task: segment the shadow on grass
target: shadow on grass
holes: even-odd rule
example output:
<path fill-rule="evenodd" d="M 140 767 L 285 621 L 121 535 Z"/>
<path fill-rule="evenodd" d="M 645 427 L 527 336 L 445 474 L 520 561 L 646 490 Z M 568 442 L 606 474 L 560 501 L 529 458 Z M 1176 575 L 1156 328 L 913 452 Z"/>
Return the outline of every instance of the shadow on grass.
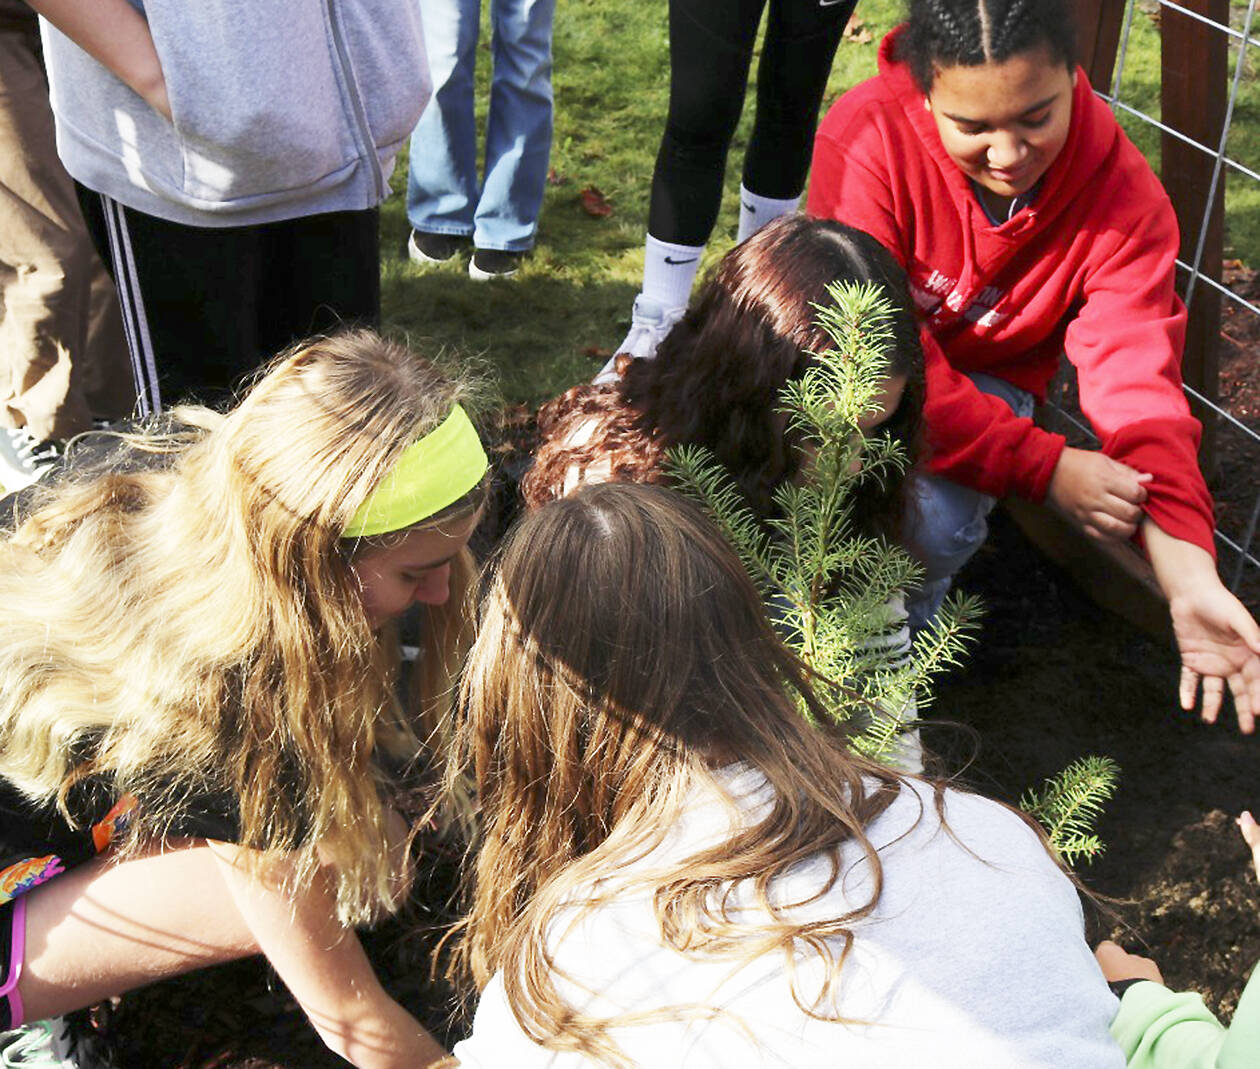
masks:
<path fill-rule="evenodd" d="M 424 271 L 400 263 L 387 266 L 382 279 L 387 331 L 401 331 L 419 351 L 469 358 L 474 366 L 493 368 L 504 397 L 533 407 L 596 373 L 625 332 L 637 287 L 627 282 L 583 282 L 543 273 L 528 261 L 515 278 L 489 282 L 471 282 L 465 273 L 466 258 L 461 256 L 459 262 Z"/>

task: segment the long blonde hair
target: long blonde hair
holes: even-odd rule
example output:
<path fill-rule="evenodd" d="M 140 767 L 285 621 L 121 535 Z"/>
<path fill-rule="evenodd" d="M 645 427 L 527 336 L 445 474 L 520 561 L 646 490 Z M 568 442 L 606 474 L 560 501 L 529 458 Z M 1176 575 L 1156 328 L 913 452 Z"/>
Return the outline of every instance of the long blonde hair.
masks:
<path fill-rule="evenodd" d="M 279 356 L 240 404 L 226 416 L 193 407 L 176 412 L 177 429 L 135 437 L 121 455 L 166 454 L 139 464 L 112 464 L 49 489 L 0 554 L 0 774 L 35 800 L 62 804 L 74 783 L 93 778 L 140 800 L 132 841 L 159 839 L 178 827 L 195 797 L 224 797 L 239 807 L 240 845 L 287 854 L 295 883 L 307 880 L 322 858 L 336 874 L 338 912 L 345 922 L 361 922 L 397 904 L 404 884 L 391 868 L 382 800 L 381 754 L 403 762 L 419 751 L 416 732 L 395 698 L 390 660 L 368 623 L 349 562 L 363 547 L 343 542 L 340 534 L 357 508 L 410 444 L 440 423 L 459 399 L 462 388 L 405 348 L 366 331 L 310 340 Z M 429 669 L 436 679 L 450 659 L 459 617 L 449 611 L 428 620 Z"/>
<path fill-rule="evenodd" d="M 522 1028 L 539 1043 L 618 1063 L 611 1022 L 580 1013 L 559 995 L 546 942 L 550 925 L 565 906 L 591 907 L 602 900 L 590 888 L 599 879 L 618 872 L 617 890 L 641 886 L 653 895 L 664 941 L 682 952 L 743 957 L 782 949 L 789 961 L 804 947 L 826 960 L 833 982 L 852 944 L 851 924 L 874 908 L 882 889 L 879 859 L 863 830 L 897 795 L 901 776 L 850 753 L 840 735 L 806 722 L 792 696 L 797 694 L 826 724 L 804 669 L 769 626 L 759 596 L 730 547 L 697 507 L 670 490 L 644 484 L 593 485 L 529 514 L 508 539 L 487 592 L 481 625 L 463 680 L 451 775 L 471 769 L 483 806 L 484 834 L 475 868 L 470 912 L 456 936 L 455 966 L 481 987 L 501 969 L 509 1003 Z M 725 842 L 627 886 L 624 865 L 651 852 L 676 823 L 691 789 L 717 765 L 743 760 L 762 772 L 775 794 L 766 816 Z M 871 900 L 834 919 L 801 924 L 769 899 L 770 885 L 796 863 L 856 843 L 876 875 Z M 772 921 L 754 930 L 725 913 L 726 891 L 747 880 Z"/>

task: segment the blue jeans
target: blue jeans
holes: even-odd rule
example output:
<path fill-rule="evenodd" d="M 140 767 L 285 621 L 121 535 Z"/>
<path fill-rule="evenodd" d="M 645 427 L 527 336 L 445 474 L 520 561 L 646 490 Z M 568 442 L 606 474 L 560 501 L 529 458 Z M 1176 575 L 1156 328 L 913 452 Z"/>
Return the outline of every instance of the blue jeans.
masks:
<path fill-rule="evenodd" d="M 922 586 L 907 596 L 906 608 L 912 633 L 916 633 L 933 620 L 950 587 L 953 575 L 971 558 L 988 537 L 987 517 L 996 503 L 996 498 L 941 477 L 919 473 L 915 476 L 904 523 L 904 536 L 925 569 Z M 1031 418 L 1035 405 L 1032 395 L 1002 379 L 981 373 L 968 375 L 980 390 L 1004 400 L 1018 416 Z"/>
<path fill-rule="evenodd" d="M 420 5 L 434 93 L 411 138 L 407 215 L 416 231 L 472 237 L 476 248 L 522 252 L 532 247 L 545 186 L 552 133 L 551 42 L 555 0 L 490 0 L 492 29 L 492 82 L 486 129 L 484 183 L 478 184 L 474 80 L 481 0 L 422 0 Z"/>

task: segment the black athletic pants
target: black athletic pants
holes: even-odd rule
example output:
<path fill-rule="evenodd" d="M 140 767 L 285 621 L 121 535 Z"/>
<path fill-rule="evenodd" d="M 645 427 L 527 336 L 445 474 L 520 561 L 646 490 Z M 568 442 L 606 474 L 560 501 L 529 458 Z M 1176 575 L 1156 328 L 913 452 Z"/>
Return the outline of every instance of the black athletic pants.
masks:
<path fill-rule="evenodd" d="M 117 286 L 142 416 L 184 399 L 219 404 L 230 400 L 241 379 L 286 345 L 307 335 L 347 325 L 378 326 L 380 317 L 379 222 L 377 209 L 318 214 L 275 223 L 223 228 L 194 227 L 166 221 L 125 207 L 80 185 L 79 197 L 91 236 Z"/>
<path fill-rule="evenodd" d="M 648 232 L 659 240 L 688 245 L 704 245 L 712 231 L 719 210 L 727 153 L 742 110 L 758 25 L 768 1 L 769 17 L 758 71 L 755 122 L 744 162 L 743 183 L 748 190 L 767 197 L 785 199 L 801 194 L 808 169 L 821 100 L 838 43 L 858 0 L 669 0 L 671 78 L 669 113 L 653 176 Z"/>

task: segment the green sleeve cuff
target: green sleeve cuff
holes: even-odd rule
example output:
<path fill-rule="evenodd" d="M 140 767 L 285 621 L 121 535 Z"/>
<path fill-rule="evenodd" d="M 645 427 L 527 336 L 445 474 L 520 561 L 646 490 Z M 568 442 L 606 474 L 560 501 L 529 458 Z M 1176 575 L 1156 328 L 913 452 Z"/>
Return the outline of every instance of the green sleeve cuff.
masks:
<path fill-rule="evenodd" d="M 1128 1069 L 1215 1069 L 1217 1055 L 1224 1042 L 1226 1030 L 1208 1010 L 1199 994 L 1188 992 L 1174 992 L 1160 984 L 1143 980 L 1124 991 L 1118 1012 L 1111 1025 L 1111 1032 L 1124 1051 Z"/>

